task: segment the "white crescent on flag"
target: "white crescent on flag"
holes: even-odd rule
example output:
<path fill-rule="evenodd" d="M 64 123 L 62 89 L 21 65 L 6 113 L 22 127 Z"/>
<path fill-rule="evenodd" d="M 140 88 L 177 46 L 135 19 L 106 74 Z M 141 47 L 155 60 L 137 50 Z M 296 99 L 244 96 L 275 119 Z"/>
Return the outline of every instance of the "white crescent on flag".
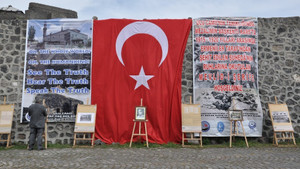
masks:
<path fill-rule="evenodd" d="M 158 26 L 150 22 L 142 21 L 138 21 L 127 25 L 121 30 L 116 40 L 116 49 L 117 57 L 124 67 L 125 65 L 122 58 L 122 49 L 124 44 L 128 38 L 137 34 L 147 34 L 153 36 L 159 43 L 161 47 L 162 51 L 162 57 L 158 67 L 163 63 L 167 56 L 168 50 L 168 40 L 166 35 L 162 29 Z M 139 75 L 131 75 L 129 76 L 137 81 L 134 90 L 143 85 L 145 87 L 150 90 L 150 88 L 147 81 L 154 77 L 153 75 L 146 75 L 142 66 L 140 70 L 140 71 Z"/>
<path fill-rule="evenodd" d="M 162 29 L 156 25 L 150 22 L 142 21 L 139 21 L 129 24 L 122 29 L 119 34 L 116 41 L 116 49 L 117 57 L 124 67 L 125 65 L 123 61 L 121 51 L 122 53 L 122 48 L 127 39 L 137 34 L 147 34 L 153 36 L 159 43 L 162 49 L 162 57 L 159 66 L 163 63 L 167 56 L 168 50 L 168 40 L 166 35 Z"/>

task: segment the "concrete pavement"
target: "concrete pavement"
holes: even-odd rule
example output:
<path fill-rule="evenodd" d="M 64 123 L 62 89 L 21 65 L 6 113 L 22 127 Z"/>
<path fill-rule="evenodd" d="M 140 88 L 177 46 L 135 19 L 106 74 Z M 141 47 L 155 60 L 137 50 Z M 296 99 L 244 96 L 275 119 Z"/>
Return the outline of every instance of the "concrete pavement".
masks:
<path fill-rule="evenodd" d="M 78 168 L 82 169 L 101 168 L 300 168 L 300 148 L 280 148 L 276 147 L 260 148 L 176 148 L 103 148 L 99 147 L 91 148 L 74 148 L 50 149 L 41 151 L 33 150 L 34 151 L 10 149 L 0 151 L 0 168 L 8 169 L 13 168 L 33 169 L 34 168 Z"/>

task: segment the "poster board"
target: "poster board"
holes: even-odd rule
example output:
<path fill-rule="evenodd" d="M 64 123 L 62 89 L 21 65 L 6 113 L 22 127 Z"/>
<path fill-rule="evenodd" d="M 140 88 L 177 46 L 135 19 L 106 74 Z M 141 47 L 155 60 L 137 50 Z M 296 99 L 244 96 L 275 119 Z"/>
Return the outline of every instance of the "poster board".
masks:
<path fill-rule="evenodd" d="M 96 105 L 78 105 L 77 108 L 76 120 L 75 125 L 74 132 L 83 133 L 90 133 L 95 131 L 95 123 L 97 107 Z"/>
<path fill-rule="evenodd" d="M 185 141 L 199 141 L 200 147 L 202 147 L 202 131 L 201 112 L 201 108 L 200 104 L 186 104 L 182 104 L 182 147 L 185 147 Z M 195 137 L 193 137 L 197 135 L 195 134 L 199 134 L 199 138 Z M 190 103 L 191 103 L 191 97 L 190 99 Z M 189 138 L 188 135 L 185 134 L 189 134 Z"/>
<path fill-rule="evenodd" d="M 91 72 L 92 50 L 92 36 L 93 20 L 87 20 L 53 19 L 48 20 L 28 20 L 27 25 L 27 31 L 25 52 L 23 90 L 22 97 L 22 104 L 20 120 L 21 123 L 27 123 L 30 121 L 28 113 L 28 107 L 38 99 L 44 100 L 48 108 L 48 122 L 75 122 L 76 116 L 76 108 L 77 104 L 89 104 L 85 101 L 91 98 Z"/>
<path fill-rule="evenodd" d="M 202 126 L 201 121 L 201 109 L 199 104 L 182 104 L 182 132 L 201 132 L 202 128 L 200 127 Z"/>
<path fill-rule="evenodd" d="M 202 128 L 203 136 L 210 137 L 225 137 L 230 136 L 229 126 L 231 125 L 228 119 L 228 109 L 233 106 L 232 98 L 235 97 L 238 105 L 237 109 L 242 110 L 244 115 L 243 119 L 246 135 L 252 137 L 261 137 L 263 128 L 263 113 L 259 95 L 258 80 L 258 23 L 257 18 L 249 17 L 202 17 L 193 19 L 193 92 L 194 104 L 201 104 Z"/>
<path fill-rule="evenodd" d="M 6 105 L 0 105 L 0 133 L 6 133 L 10 134 L 11 132 L 12 123 L 13 119 L 14 105 L 15 104 L 10 104 Z"/>
<path fill-rule="evenodd" d="M 274 131 L 275 132 L 294 132 L 292 125 L 291 120 L 289 113 L 288 108 L 286 104 L 268 104 L 269 108 L 270 116 L 272 123 Z"/>

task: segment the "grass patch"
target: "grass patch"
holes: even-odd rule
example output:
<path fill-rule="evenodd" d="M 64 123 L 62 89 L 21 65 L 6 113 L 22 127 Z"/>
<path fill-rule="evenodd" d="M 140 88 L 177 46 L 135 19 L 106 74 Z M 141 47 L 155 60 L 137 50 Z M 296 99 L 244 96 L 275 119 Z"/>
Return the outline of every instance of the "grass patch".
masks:
<path fill-rule="evenodd" d="M 211 138 L 203 137 L 203 148 L 228 148 L 229 146 L 229 137 L 223 138 Z M 248 143 L 250 148 L 261 148 L 276 147 L 271 143 L 261 143 L 254 139 L 248 138 L 247 137 Z M 161 144 L 149 143 L 149 148 L 182 148 L 181 144 L 176 144 L 171 142 L 166 144 Z M 0 144 L 0 151 L 2 151 L 14 149 L 18 149 L 23 150 L 27 149 L 27 144 L 17 143 L 13 143 L 11 147 L 7 148 L 6 149 L 6 144 Z M 108 144 L 96 145 L 93 147 L 98 148 L 129 148 L 129 143 L 124 144 L 114 143 L 112 144 Z M 247 147 L 245 141 L 243 137 L 235 137 L 234 141 L 232 143 L 232 147 L 235 148 L 245 148 Z M 48 149 L 55 149 L 72 148 L 72 144 L 48 144 Z M 132 143 L 132 148 L 147 148 L 146 143 L 146 142 L 141 143 L 139 142 L 134 142 L 136 143 Z M 284 147 L 294 147 L 294 146 L 291 140 L 290 142 L 281 142 L 278 144 Z M 185 143 L 185 145 L 194 145 L 189 147 L 190 148 L 200 148 L 199 144 L 189 143 Z M 300 138 L 296 138 L 297 147 L 300 147 Z M 81 145 L 87 146 L 91 145 L 88 143 L 86 144 L 79 144 L 78 147 L 83 146 Z"/>
<path fill-rule="evenodd" d="M 149 143 L 149 148 L 181 148 L 181 144 L 170 143 L 166 144 L 161 144 Z M 115 144 L 108 144 L 98 145 L 95 147 L 108 148 L 129 148 L 129 143 L 123 144 L 113 143 Z M 136 142 L 134 144 L 133 142 L 131 148 L 147 148 L 147 146 L 145 142 L 144 143 Z"/>

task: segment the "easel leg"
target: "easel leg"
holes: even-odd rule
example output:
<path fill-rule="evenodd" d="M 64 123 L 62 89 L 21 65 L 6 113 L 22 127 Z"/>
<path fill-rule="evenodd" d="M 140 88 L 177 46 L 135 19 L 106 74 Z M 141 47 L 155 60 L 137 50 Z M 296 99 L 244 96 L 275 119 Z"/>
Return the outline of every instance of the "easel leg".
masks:
<path fill-rule="evenodd" d="M 182 131 L 182 147 L 184 147 L 184 133 Z"/>
<path fill-rule="evenodd" d="M 6 147 L 8 148 L 10 143 L 11 136 L 10 132 L 7 137 L 9 137 L 7 139 L 7 143 Z"/>
<path fill-rule="evenodd" d="M 277 133 L 275 132 L 274 131 L 274 135 L 276 146 L 278 146 L 278 144 Z"/>
<path fill-rule="evenodd" d="M 94 144 L 95 133 L 91 133 L 92 137 L 92 146 L 93 148 Z"/>
<path fill-rule="evenodd" d="M 294 145 L 296 145 L 295 136 L 294 138 L 294 134 L 295 133 L 291 132 L 293 140 Z"/>
<path fill-rule="evenodd" d="M 129 147 L 131 147 L 134 133 L 136 125 L 136 122 L 134 122 L 134 124 L 131 138 Z"/>
<path fill-rule="evenodd" d="M 202 147 L 202 132 L 198 133 L 200 134 L 200 147 Z"/>
<path fill-rule="evenodd" d="M 141 122 L 139 122 L 139 139 L 138 137 L 139 141 L 140 143 L 141 141 L 142 140 L 140 134 L 141 136 Z"/>
<path fill-rule="evenodd" d="M 232 146 L 232 120 L 230 123 L 230 149 Z"/>
<path fill-rule="evenodd" d="M 74 131 L 74 137 L 73 144 L 73 148 L 76 144 L 76 133 Z"/>
<path fill-rule="evenodd" d="M 242 121 L 240 121 L 242 127 L 245 140 L 247 146 L 249 149 L 249 147 L 246 136 L 245 132 Z"/>
<path fill-rule="evenodd" d="M 146 140 L 147 148 L 149 148 L 148 142 L 148 138 L 147 129 L 146 122 L 144 122 L 145 128 Z"/>

